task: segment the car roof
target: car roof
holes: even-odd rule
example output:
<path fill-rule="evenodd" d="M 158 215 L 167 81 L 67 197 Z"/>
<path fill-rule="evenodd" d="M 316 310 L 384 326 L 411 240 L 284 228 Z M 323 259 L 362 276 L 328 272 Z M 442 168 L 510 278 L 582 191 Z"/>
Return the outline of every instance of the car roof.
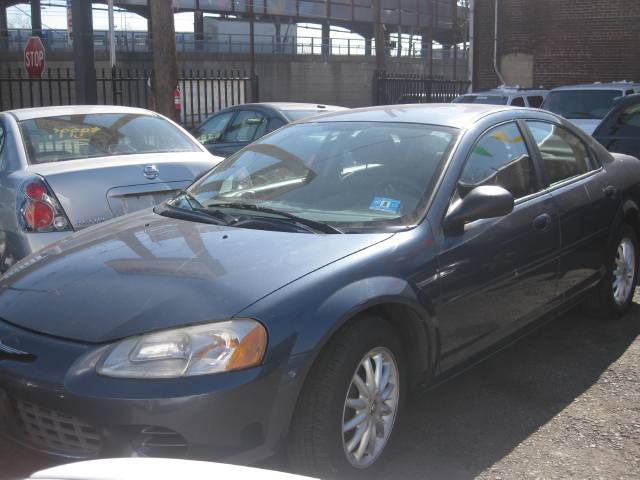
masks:
<path fill-rule="evenodd" d="M 97 105 L 73 105 L 71 106 L 63 106 L 41 107 L 11 110 L 5 112 L 13 115 L 19 121 L 28 120 L 37 118 L 70 115 L 81 115 L 105 113 L 133 113 L 141 115 L 157 115 L 156 113 L 146 109 L 130 107 L 106 105 L 105 106 Z"/>
<path fill-rule="evenodd" d="M 544 94 L 548 93 L 548 90 L 542 89 L 525 89 L 517 87 L 502 87 L 493 89 L 489 90 L 467 93 L 460 96 L 494 96 L 517 95 L 523 96 Z"/>
<path fill-rule="evenodd" d="M 354 109 L 331 113 L 299 121 L 298 123 L 311 123 L 336 121 L 347 122 L 352 121 L 375 122 L 415 123 L 446 126 L 461 129 L 468 129 L 481 119 L 491 114 L 507 111 L 531 111 L 540 112 L 539 110 L 499 105 L 473 104 L 461 104 L 443 103 L 441 104 L 411 104 L 380 106 Z"/>
<path fill-rule="evenodd" d="M 605 83 L 599 82 L 588 84 L 567 85 L 558 87 L 553 89 L 552 91 L 581 90 L 608 90 L 615 89 L 636 88 L 640 88 L 640 83 L 631 82 L 625 81 L 619 82 L 607 82 Z"/>
<path fill-rule="evenodd" d="M 249 103 L 235 106 L 236 108 L 240 108 L 250 106 L 258 106 L 267 107 L 282 111 L 301 110 L 337 111 L 342 110 L 347 110 L 346 107 L 313 103 L 280 102 L 262 102 L 258 103 Z"/>

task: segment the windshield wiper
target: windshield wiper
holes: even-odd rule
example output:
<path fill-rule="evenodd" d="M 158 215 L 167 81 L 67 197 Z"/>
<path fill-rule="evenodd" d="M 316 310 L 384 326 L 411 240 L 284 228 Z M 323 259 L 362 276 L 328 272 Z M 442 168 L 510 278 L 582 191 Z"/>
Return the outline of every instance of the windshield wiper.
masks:
<path fill-rule="evenodd" d="M 255 204 L 245 203 L 213 203 L 208 205 L 208 207 L 225 208 L 232 208 L 246 210 L 281 216 L 307 228 L 320 232 L 330 234 L 342 234 L 343 232 L 337 228 L 326 223 L 315 221 L 283 211 L 266 207 L 259 206 Z"/>
<path fill-rule="evenodd" d="M 226 221 L 226 217 L 230 217 L 236 220 L 235 217 L 229 216 L 216 210 L 210 211 L 203 209 L 193 209 L 189 210 L 171 205 L 166 203 L 162 203 L 154 208 L 154 212 L 160 215 L 186 220 L 216 225 L 223 225 L 228 226 L 231 222 Z"/>

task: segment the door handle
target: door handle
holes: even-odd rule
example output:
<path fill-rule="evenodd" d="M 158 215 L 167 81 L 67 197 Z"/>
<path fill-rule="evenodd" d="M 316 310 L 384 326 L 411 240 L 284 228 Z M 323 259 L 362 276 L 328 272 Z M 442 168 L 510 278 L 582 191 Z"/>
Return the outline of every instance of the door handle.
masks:
<path fill-rule="evenodd" d="M 603 188 L 603 192 L 605 196 L 609 198 L 613 198 L 617 195 L 617 189 L 614 185 L 610 185 Z"/>
<path fill-rule="evenodd" d="M 543 213 L 536 217 L 533 221 L 533 227 L 535 231 L 540 232 L 544 232 L 548 231 L 552 223 L 552 216 L 547 213 Z"/>

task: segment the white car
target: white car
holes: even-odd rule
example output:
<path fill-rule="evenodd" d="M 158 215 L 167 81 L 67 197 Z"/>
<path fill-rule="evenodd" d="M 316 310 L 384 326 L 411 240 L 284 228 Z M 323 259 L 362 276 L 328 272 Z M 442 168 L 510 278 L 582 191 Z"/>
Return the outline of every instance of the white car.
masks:
<path fill-rule="evenodd" d="M 539 89 L 530 89 L 513 86 L 503 86 L 490 90 L 470 93 L 462 95 L 453 100 L 453 103 L 483 104 L 500 105 L 506 105 L 519 107 L 540 108 L 549 90 Z"/>
<path fill-rule="evenodd" d="M 156 204 L 169 198 L 192 183 L 197 176 L 215 166 L 223 158 L 213 156 L 182 127 L 155 112 L 142 109 L 117 106 L 61 106 L 0 112 L 0 273 L 22 258 L 74 232 L 109 219 Z"/>
<path fill-rule="evenodd" d="M 564 86 L 553 89 L 546 98 L 541 108 L 563 116 L 581 128 L 589 134 L 593 133 L 602 120 L 614 106 L 615 99 L 640 92 L 640 84 L 623 81 L 604 83 L 598 82 L 591 84 Z"/>
<path fill-rule="evenodd" d="M 165 480 L 174 480 L 179 479 L 190 480 L 213 479 L 290 480 L 302 480 L 310 478 L 275 471 L 225 464 L 186 460 L 150 458 L 120 458 L 114 459 L 96 460 L 81 462 L 51 468 L 33 474 L 29 479 L 46 480 L 138 480 L 142 479 Z"/>

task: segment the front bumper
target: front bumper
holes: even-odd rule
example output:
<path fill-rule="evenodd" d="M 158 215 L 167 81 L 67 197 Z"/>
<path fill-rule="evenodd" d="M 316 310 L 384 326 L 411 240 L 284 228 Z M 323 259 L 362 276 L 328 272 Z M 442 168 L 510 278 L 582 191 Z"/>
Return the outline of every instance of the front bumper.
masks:
<path fill-rule="evenodd" d="M 153 456 L 253 463 L 273 455 L 286 435 L 300 385 L 298 378 L 289 373 L 303 359 L 294 357 L 278 366 L 268 365 L 243 371 L 182 379 L 162 380 L 137 380 L 105 378 L 97 375 L 92 366 L 101 352 L 92 347 L 29 333 L 0 322 L 0 340 L 14 348 L 29 352 L 36 357 L 32 360 L 0 355 L 0 428 L 3 434 L 24 445 L 51 454 L 75 458 L 135 456 Z"/>

